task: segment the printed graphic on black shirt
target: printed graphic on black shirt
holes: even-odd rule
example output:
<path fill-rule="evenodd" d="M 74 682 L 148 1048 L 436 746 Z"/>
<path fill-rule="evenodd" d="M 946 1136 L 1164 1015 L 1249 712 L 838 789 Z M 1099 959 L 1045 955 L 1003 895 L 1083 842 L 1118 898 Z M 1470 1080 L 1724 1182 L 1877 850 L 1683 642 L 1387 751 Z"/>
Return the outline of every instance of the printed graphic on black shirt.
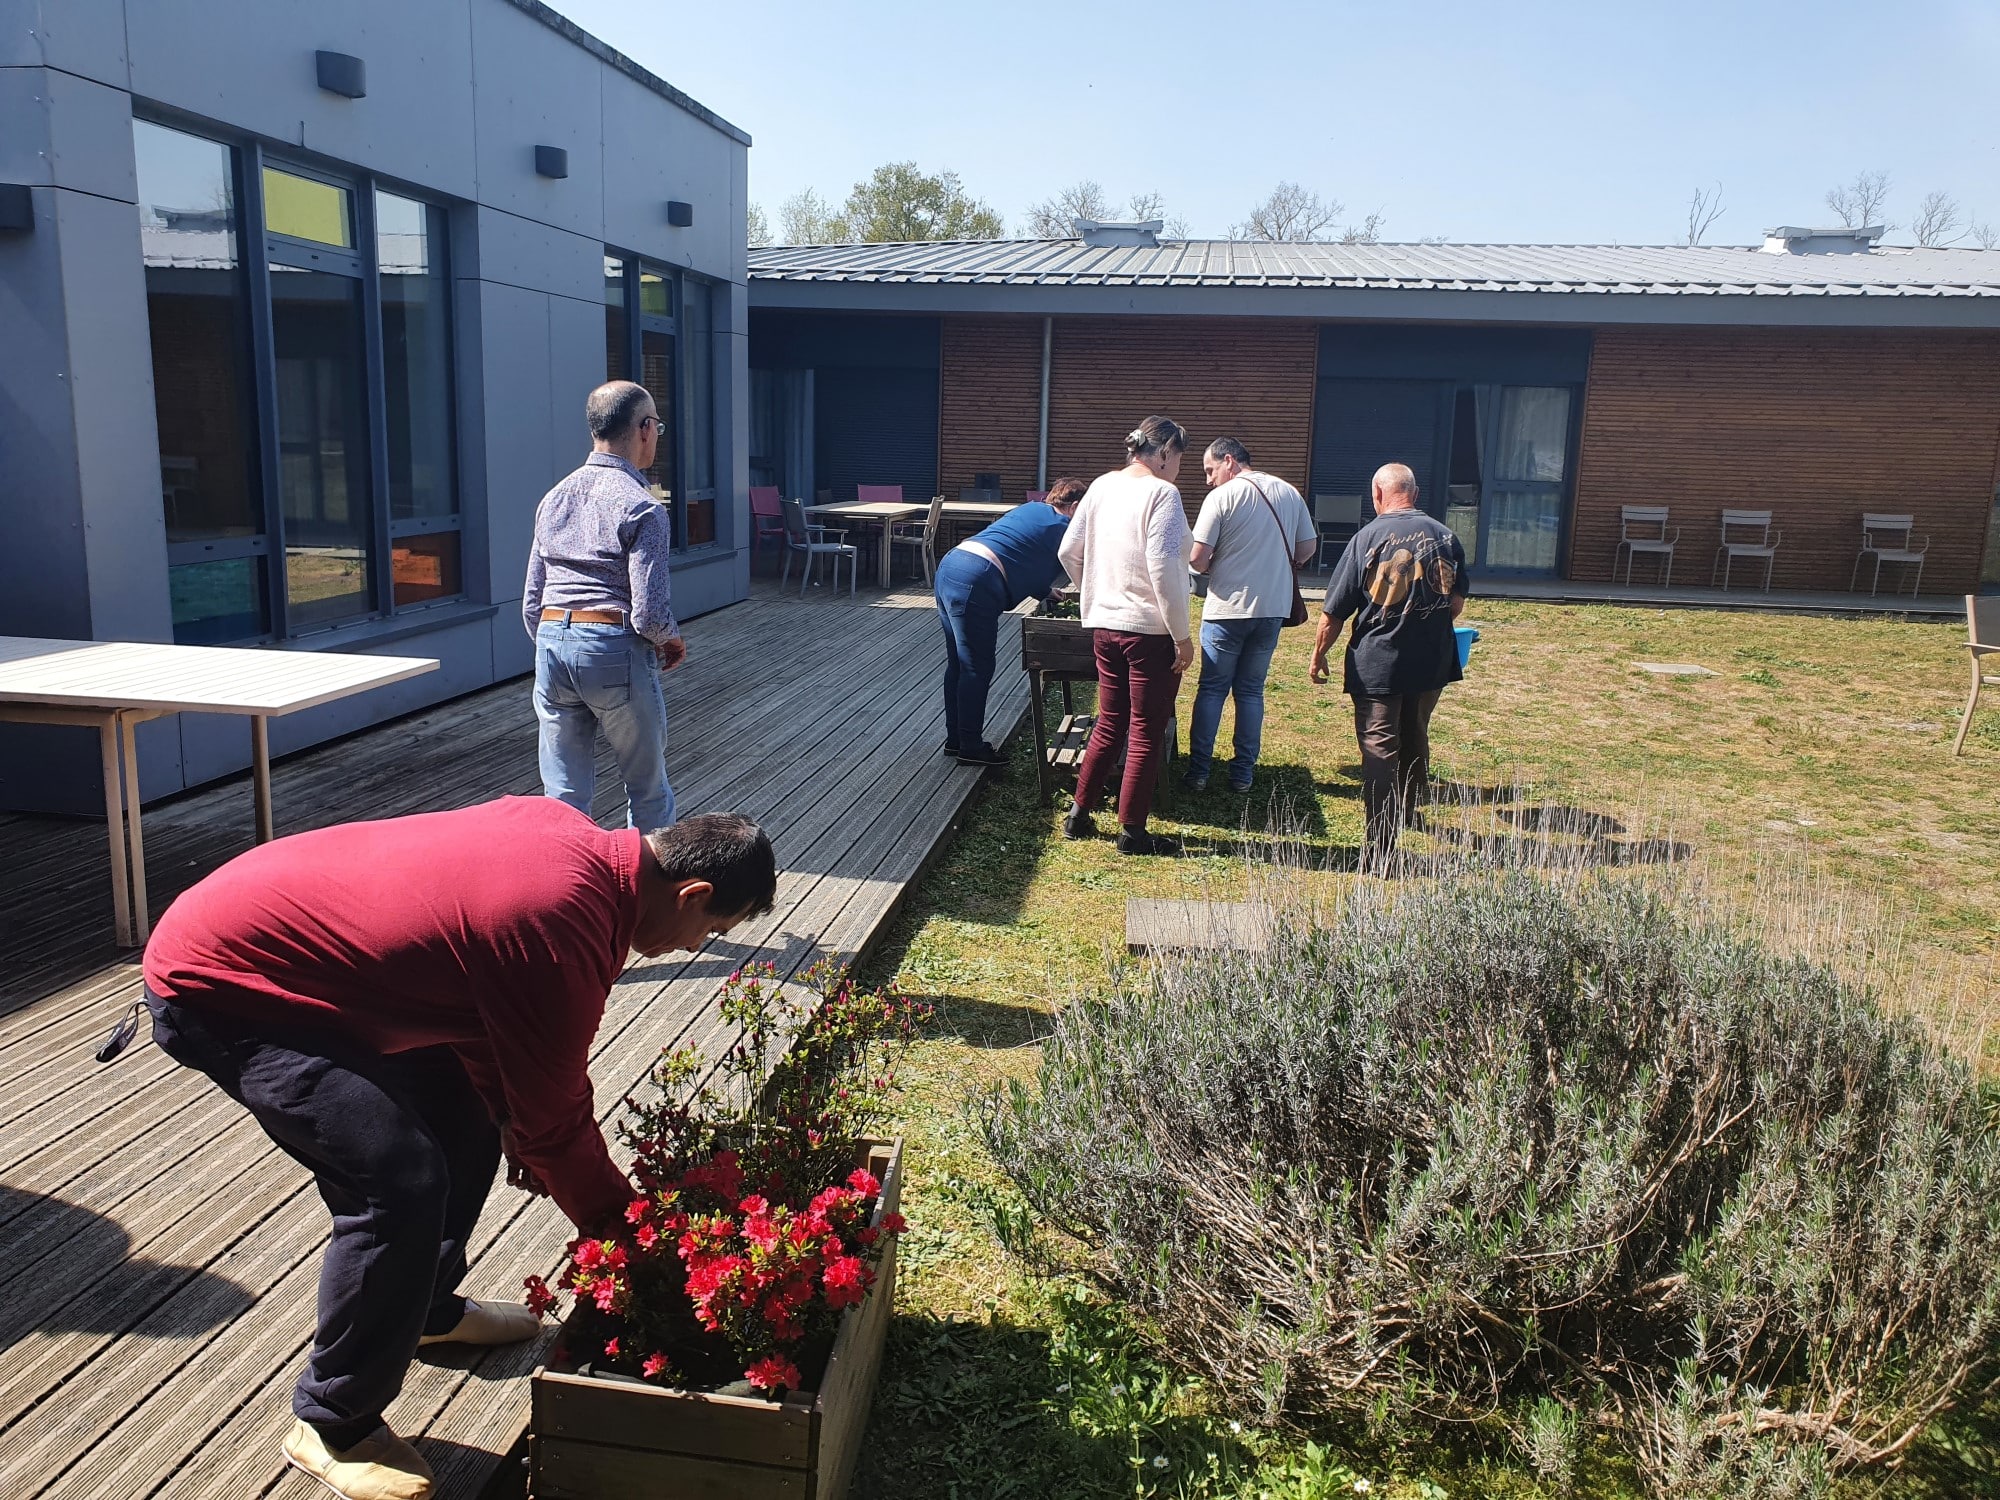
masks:
<path fill-rule="evenodd" d="M 1326 613 L 1352 622 L 1351 642 L 1345 658 L 1344 677 L 1346 692 L 1380 695 L 1433 691 L 1460 679 L 1452 612 L 1454 595 L 1467 591 L 1463 546 L 1448 526 L 1421 512 L 1399 512 L 1376 518 L 1358 532 L 1339 562 L 1326 594 Z"/>

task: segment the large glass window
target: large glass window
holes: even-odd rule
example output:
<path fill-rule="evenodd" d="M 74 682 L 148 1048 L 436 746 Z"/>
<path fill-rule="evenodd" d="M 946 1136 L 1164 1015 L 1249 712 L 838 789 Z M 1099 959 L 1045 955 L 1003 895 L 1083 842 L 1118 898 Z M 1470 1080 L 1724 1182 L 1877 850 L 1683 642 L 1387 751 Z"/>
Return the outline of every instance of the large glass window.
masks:
<path fill-rule="evenodd" d="M 716 287 L 691 276 L 608 251 L 604 259 L 607 356 L 606 379 L 636 378 L 652 394 L 663 425 L 656 457 L 646 476 L 650 492 L 670 506 L 675 547 L 701 546 L 717 541 L 720 516 L 716 475 L 714 332 Z"/>
<path fill-rule="evenodd" d="M 1565 513 L 1571 391 L 1568 387 L 1482 386 L 1476 391 L 1482 424 L 1492 420 L 1491 468 L 1486 493 L 1487 530 L 1484 563 L 1491 568 L 1553 573 L 1559 562 L 1560 539 Z"/>
<path fill-rule="evenodd" d="M 264 584 L 265 525 L 255 475 L 257 455 L 245 291 L 239 255 L 234 153 L 227 146 L 141 121 L 134 128 L 140 220 L 175 640 L 196 644 L 257 637 L 269 629 Z"/>
<path fill-rule="evenodd" d="M 443 210 L 372 183 L 267 158 L 254 143 L 233 147 L 140 120 L 134 126 L 176 639 L 215 642 L 298 635 L 462 593 L 461 520 L 456 486 L 446 221 Z"/>
<path fill-rule="evenodd" d="M 284 527 L 287 613 L 293 630 L 306 630 L 365 617 L 375 611 L 370 562 L 374 550 L 365 387 L 361 282 L 346 275 L 271 265 L 272 330 L 276 371 L 279 483 Z"/>
<path fill-rule="evenodd" d="M 374 196 L 381 315 L 394 604 L 400 608 L 458 594 L 459 513 L 452 452 L 452 390 L 442 210 L 379 189 Z"/>

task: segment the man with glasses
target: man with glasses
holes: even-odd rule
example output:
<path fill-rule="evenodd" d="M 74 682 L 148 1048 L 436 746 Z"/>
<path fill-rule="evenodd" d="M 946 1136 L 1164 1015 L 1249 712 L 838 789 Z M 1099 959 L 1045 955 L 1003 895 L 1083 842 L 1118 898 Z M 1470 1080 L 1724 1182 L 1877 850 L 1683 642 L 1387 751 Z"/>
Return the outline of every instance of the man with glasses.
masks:
<path fill-rule="evenodd" d="M 611 381 L 591 391 L 585 406 L 594 446 L 583 465 L 549 491 L 538 508 L 524 592 L 524 623 L 536 642 L 535 707 L 540 726 L 539 761 L 545 794 L 590 814 L 595 775 L 594 734 L 601 728 L 617 759 L 628 793 L 630 826 L 647 832 L 675 822 L 675 800 L 665 766 L 666 718 L 660 674 L 685 660 L 686 648 L 671 607 L 669 565 L 671 522 L 668 507 L 652 495 L 643 472 L 654 463 L 663 425 L 650 392 L 632 381 Z"/>

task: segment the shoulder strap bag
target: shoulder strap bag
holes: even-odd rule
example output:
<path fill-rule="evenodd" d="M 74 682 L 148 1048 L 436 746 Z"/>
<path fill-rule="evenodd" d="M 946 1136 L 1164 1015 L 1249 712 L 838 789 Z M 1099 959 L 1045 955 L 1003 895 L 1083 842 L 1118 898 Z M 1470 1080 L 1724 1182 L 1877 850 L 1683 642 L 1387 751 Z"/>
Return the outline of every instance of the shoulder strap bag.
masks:
<path fill-rule="evenodd" d="M 1297 566 L 1292 563 L 1293 550 L 1289 534 L 1268 496 L 1246 471 L 1239 476 L 1257 493 L 1280 532 L 1281 544 L 1287 563 L 1291 566 L 1293 587 L 1290 611 L 1283 622 L 1286 627 L 1302 626 L 1309 617 L 1308 607 L 1299 586 Z"/>

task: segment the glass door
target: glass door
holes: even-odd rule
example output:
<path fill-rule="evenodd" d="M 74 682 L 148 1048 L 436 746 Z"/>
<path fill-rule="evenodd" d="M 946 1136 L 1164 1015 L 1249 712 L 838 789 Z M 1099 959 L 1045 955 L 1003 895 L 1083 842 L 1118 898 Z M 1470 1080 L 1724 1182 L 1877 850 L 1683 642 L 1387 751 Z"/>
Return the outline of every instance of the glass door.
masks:
<path fill-rule="evenodd" d="M 1453 437 L 1453 469 L 1447 518 L 1466 545 L 1476 569 L 1522 576 L 1555 576 L 1560 566 L 1562 538 L 1568 515 L 1568 471 L 1574 391 L 1571 387 L 1478 385 L 1461 391 Z M 1470 443 L 1465 427 L 1471 417 Z"/>

